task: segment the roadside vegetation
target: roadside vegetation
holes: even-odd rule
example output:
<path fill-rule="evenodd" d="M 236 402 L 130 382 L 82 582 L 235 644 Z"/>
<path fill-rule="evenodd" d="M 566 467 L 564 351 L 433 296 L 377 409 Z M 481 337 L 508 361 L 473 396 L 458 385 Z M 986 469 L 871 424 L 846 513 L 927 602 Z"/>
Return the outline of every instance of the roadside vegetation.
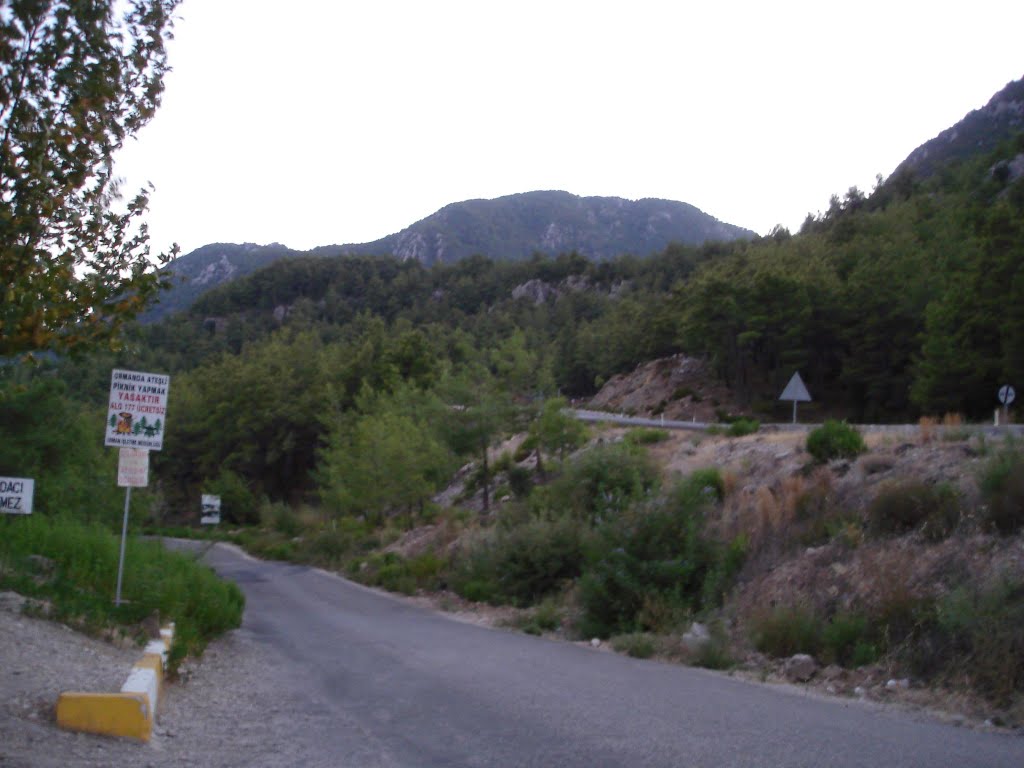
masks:
<path fill-rule="evenodd" d="M 1021 567 L 1011 554 L 1024 526 L 1021 450 L 1011 441 L 974 438 L 970 424 L 990 418 L 993 395 L 1003 383 L 1024 381 L 1024 313 L 1005 309 L 1024 306 L 1024 183 L 1009 167 L 1024 148 L 1020 137 L 984 157 L 969 158 L 928 179 L 896 178 L 866 194 L 853 188 L 793 233 L 782 228 L 750 241 L 669 247 L 657 255 L 592 263 L 576 252 L 512 262 L 481 256 L 431 267 L 384 257 L 289 258 L 203 295 L 191 308 L 154 325 L 130 327 L 117 344 L 80 355 L 11 361 L 0 368 L 0 474 L 37 479 L 37 518 L 2 522 L 27 536 L 4 542 L 3 578 L 91 626 L 166 609 L 197 642 L 238 621 L 239 594 L 216 591 L 198 566 L 159 558 L 138 541 L 131 546 L 151 568 L 135 580 L 207 594 L 209 610 L 157 590 L 116 613 L 78 592 L 110 593 L 101 530 L 116 539 L 122 496 L 114 484 L 114 453 L 100 448 L 102 410 L 112 367 L 171 374 L 165 448 L 153 458 L 151 488 L 133 495 L 133 528 L 232 540 L 263 557 L 315 563 L 391 591 L 437 593 L 459 605 L 496 606 L 524 630 L 608 643 L 636 656 L 654 655 L 715 668 L 776 663 L 803 652 L 844 674 L 903 675 L 927 686 L 960 686 L 1009 711 L 1020 703 Z M 680 439 L 663 429 L 589 432 L 565 410 L 654 361 L 671 373 L 696 362 L 701 378 L 668 380 L 650 409 L 621 397 L 622 411 L 718 419 L 710 435 Z M 789 417 L 777 394 L 798 368 L 816 396 L 801 412 L 825 423 L 799 444 L 787 443 L 766 424 Z M 851 422 L 920 420 L 919 439 L 875 452 Z M 225 530 L 196 532 L 202 493 L 220 495 Z M 515 289 L 543 285 L 535 301 Z M 926 466 L 909 467 L 907 457 L 921 454 Z M 98 576 L 75 583 L 79 568 Z M 65 533 L 47 539 L 38 527 Z"/>
<path fill-rule="evenodd" d="M 245 599 L 235 585 L 219 580 L 212 571 L 187 555 L 167 551 L 157 542 L 138 539 L 136 526 L 156 501 L 154 493 L 138 488 L 132 496 L 133 535 L 129 539 L 126 553 L 121 606 L 114 606 L 125 489 L 116 487 L 116 452 L 103 449 L 99 426 L 103 413 L 71 400 L 62 382 L 43 379 L 22 383 L 8 378 L 0 384 L 0 404 L 4 426 L 0 449 L 0 474 L 31 477 L 36 481 L 33 515 L 0 515 L 0 590 L 12 590 L 26 597 L 27 610 L 92 634 L 142 644 L 149 638 L 143 623 L 148 620 L 175 621 L 177 630 L 171 656 L 172 670 L 185 655 L 200 653 L 210 639 L 240 624 Z"/>

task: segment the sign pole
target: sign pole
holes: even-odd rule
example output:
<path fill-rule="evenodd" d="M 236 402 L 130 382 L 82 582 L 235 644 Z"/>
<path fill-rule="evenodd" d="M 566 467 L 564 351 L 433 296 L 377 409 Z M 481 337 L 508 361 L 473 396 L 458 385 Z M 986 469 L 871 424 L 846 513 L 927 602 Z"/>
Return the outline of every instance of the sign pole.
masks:
<path fill-rule="evenodd" d="M 115 602 L 115 606 L 119 606 L 122 604 L 121 595 L 127 532 L 129 516 L 129 506 L 130 502 L 131 486 L 126 487 L 124 511 L 118 571 Z"/>
<path fill-rule="evenodd" d="M 798 401 L 810 402 L 812 399 L 807 389 L 798 372 L 795 372 L 779 398 L 780 401 L 792 401 L 793 405 L 792 424 L 797 424 L 797 411 Z"/>
<path fill-rule="evenodd" d="M 104 446 L 121 448 L 118 466 L 118 485 L 126 487 L 125 501 L 116 589 L 115 606 L 121 606 L 121 597 L 131 492 L 131 487 L 146 487 L 148 483 L 148 451 L 161 449 L 165 424 L 167 400 L 170 377 L 162 374 L 115 369 L 111 373 L 111 385 L 105 427 Z"/>

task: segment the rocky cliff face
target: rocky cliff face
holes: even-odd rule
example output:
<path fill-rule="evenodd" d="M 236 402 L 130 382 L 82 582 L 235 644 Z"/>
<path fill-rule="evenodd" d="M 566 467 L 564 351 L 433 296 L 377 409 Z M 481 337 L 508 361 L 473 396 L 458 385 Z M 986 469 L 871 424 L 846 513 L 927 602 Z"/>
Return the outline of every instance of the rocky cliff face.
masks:
<path fill-rule="evenodd" d="M 1024 78 L 1010 83 L 992 97 L 984 107 L 971 112 L 955 125 L 943 131 L 937 136 L 914 150 L 897 168 L 892 177 L 909 172 L 920 178 L 930 176 L 949 162 L 991 152 L 1002 142 L 1024 131 Z"/>

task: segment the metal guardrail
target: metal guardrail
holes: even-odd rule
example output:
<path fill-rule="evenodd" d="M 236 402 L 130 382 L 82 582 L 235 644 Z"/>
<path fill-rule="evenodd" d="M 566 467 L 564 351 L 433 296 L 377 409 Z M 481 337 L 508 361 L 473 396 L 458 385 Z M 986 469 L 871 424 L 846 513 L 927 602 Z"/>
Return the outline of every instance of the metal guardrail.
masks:
<path fill-rule="evenodd" d="M 567 412 L 582 421 L 620 424 L 630 426 L 642 426 L 669 429 L 697 431 L 706 431 L 710 428 L 728 426 L 718 423 L 673 420 L 661 418 L 636 417 L 600 411 L 567 408 Z M 976 434 L 991 436 L 1011 434 L 1024 436 L 1024 425 L 1016 424 L 995 426 L 991 425 L 965 425 L 956 426 L 936 425 L 932 427 L 938 433 L 961 430 Z M 851 424 L 858 429 L 867 432 L 880 432 L 898 434 L 910 434 L 918 432 L 921 428 L 919 424 Z M 817 423 L 762 423 L 761 428 L 766 431 L 785 432 L 797 432 L 808 431 L 821 425 Z"/>

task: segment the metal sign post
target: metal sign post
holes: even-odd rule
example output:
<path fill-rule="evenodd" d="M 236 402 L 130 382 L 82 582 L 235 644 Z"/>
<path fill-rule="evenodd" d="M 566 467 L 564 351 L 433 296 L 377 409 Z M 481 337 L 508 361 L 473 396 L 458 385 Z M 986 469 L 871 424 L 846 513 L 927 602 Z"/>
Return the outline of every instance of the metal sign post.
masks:
<path fill-rule="evenodd" d="M 122 603 L 121 594 L 130 503 L 130 496 L 132 487 L 146 487 L 148 483 L 148 463 L 149 451 L 144 449 L 121 448 L 119 452 L 118 477 L 118 485 L 126 488 L 116 592 L 115 605 L 119 607 Z"/>
<path fill-rule="evenodd" d="M 150 450 L 161 450 L 164 430 L 170 377 L 166 375 L 114 369 L 112 372 L 104 446 L 120 448 L 118 472 L 118 485 L 126 488 L 115 600 L 115 605 L 120 606 L 123 602 L 121 597 L 131 492 L 131 487 L 144 487 L 148 485 L 148 458 Z"/>
<path fill-rule="evenodd" d="M 803 381 L 798 372 L 795 372 L 779 398 L 780 401 L 792 401 L 793 405 L 793 410 L 792 423 L 797 424 L 797 406 L 798 402 L 810 402 L 812 399 Z"/>
<path fill-rule="evenodd" d="M 122 604 L 121 595 L 125 554 L 130 502 L 131 487 L 126 487 L 122 530 L 116 590 L 115 602 L 115 606 L 119 606 Z"/>

